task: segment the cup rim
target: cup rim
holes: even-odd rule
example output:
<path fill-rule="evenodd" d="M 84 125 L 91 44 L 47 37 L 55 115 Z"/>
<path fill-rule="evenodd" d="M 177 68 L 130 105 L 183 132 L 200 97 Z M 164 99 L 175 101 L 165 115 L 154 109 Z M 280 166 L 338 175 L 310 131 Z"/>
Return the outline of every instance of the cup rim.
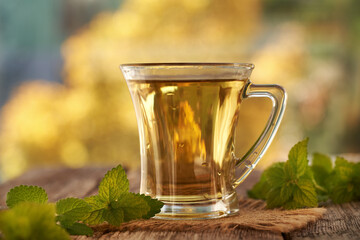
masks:
<path fill-rule="evenodd" d="M 253 70 L 255 66 L 251 63 L 241 63 L 219 62 L 163 62 L 161 63 L 128 63 L 122 64 L 121 63 L 120 68 L 128 68 L 126 67 L 135 68 L 157 68 L 155 69 L 162 68 L 196 68 L 203 67 L 201 68 L 207 67 L 211 68 L 215 67 L 236 68 L 243 68 L 249 70 Z"/>

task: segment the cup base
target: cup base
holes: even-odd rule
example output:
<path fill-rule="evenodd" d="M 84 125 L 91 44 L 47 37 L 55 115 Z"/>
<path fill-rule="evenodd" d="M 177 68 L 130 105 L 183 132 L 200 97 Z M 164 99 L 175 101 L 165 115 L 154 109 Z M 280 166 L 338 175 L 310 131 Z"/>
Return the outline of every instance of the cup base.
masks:
<path fill-rule="evenodd" d="M 164 202 L 164 206 L 162 207 L 161 212 L 154 217 L 155 219 L 174 220 L 191 220 L 214 219 L 219 218 L 236 214 L 239 210 L 238 203 L 238 199 L 235 192 L 224 199 L 214 200 L 203 202 Z"/>

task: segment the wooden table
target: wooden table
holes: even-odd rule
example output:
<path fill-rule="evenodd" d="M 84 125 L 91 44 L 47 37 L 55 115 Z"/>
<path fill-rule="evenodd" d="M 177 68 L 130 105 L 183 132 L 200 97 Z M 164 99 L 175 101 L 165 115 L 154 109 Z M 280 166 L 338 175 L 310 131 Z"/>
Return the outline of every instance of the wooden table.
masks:
<path fill-rule="evenodd" d="M 91 238 L 94 239 L 196 239 L 360 239 L 360 202 L 346 203 L 348 204 L 326 206 L 327 212 L 323 218 L 314 223 L 309 224 L 305 228 L 289 233 L 276 233 L 245 228 L 241 228 L 225 234 L 214 232 L 191 233 L 185 232 L 153 232 L 149 233 L 144 231 L 108 233 L 106 236 Z M 92 195 L 97 193 L 97 188 L 101 179 L 109 168 L 93 168 L 71 169 L 64 168 L 58 169 L 39 169 L 30 171 L 20 177 L 7 182 L 0 185 L 0 206 L 5 206 L 6 193 L 13 187 L 21 184 L 41 186 L 46 190 L 49 196 L 49 201 L 53 202 L 59 199 L 67 197 L 77 197 L 81 198 Z M 246 192 L 258 179 L 261 174 L 255 170 L 238 189 L 238 194 L 246 197 Z M 128 177 L 131 184 L 130 191 L 137 192 L 139 188 L 139 175 L 138 171 L 128 171 Z M 74 238 L 75 239 L 89 239 L 83 236 Z"/>

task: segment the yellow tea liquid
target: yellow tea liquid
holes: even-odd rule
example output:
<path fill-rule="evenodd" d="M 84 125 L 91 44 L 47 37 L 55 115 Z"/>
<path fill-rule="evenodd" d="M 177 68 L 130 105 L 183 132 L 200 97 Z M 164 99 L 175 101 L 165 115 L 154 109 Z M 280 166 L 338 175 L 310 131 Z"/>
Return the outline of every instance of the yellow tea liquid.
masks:
<path fill-rule="evenodd" d="M 242 93 L 247 80 L 230 80 L 177 80 L 173 81 L 155 80 L 132 80 L 128 81 L 138 120 L 141 150 L 142 166 L 142 179 L 140 192 L 166 202 L 188 203 L 201 202 L 217 199 L 221 200 L 224 197 L 235 193 L 231 185 L 234 181 L 235 162 L 233 158 L 233 132 L 237 121 Z"/>

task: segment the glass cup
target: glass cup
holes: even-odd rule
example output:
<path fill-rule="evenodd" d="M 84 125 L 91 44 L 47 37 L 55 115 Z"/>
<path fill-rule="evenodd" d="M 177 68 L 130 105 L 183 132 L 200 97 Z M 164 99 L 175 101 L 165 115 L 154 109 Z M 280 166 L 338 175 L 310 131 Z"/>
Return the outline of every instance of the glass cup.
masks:
<path fill-rule="evenodd" d="M 283 88 L 277 85 L 258 85 L 252 84 L 249 78 L 255 65 L 242 63 L 152 63 L 148 64 L 121 64 L 121 69 L 128 85 L 135 108 L 139 131 L 141 158 L 141 183 L 140 192 L 162 201 L 165 204 L 156 218 L 167 219 L 210 219 L 234 214 L 239 211 L 237 195 L 235 189 L 248 175 L 254 168 L 269 146 L 278 128 L 284 112 L 286 101 L 286 94 Z M 249 151 L 242 158 L 237 158 L 234 153 L 234 131 L 238 118 L 242 101 L 254 97 L 263 97 L 270 98 L 272 102 L 272 111 L 264 130 Z"/>

